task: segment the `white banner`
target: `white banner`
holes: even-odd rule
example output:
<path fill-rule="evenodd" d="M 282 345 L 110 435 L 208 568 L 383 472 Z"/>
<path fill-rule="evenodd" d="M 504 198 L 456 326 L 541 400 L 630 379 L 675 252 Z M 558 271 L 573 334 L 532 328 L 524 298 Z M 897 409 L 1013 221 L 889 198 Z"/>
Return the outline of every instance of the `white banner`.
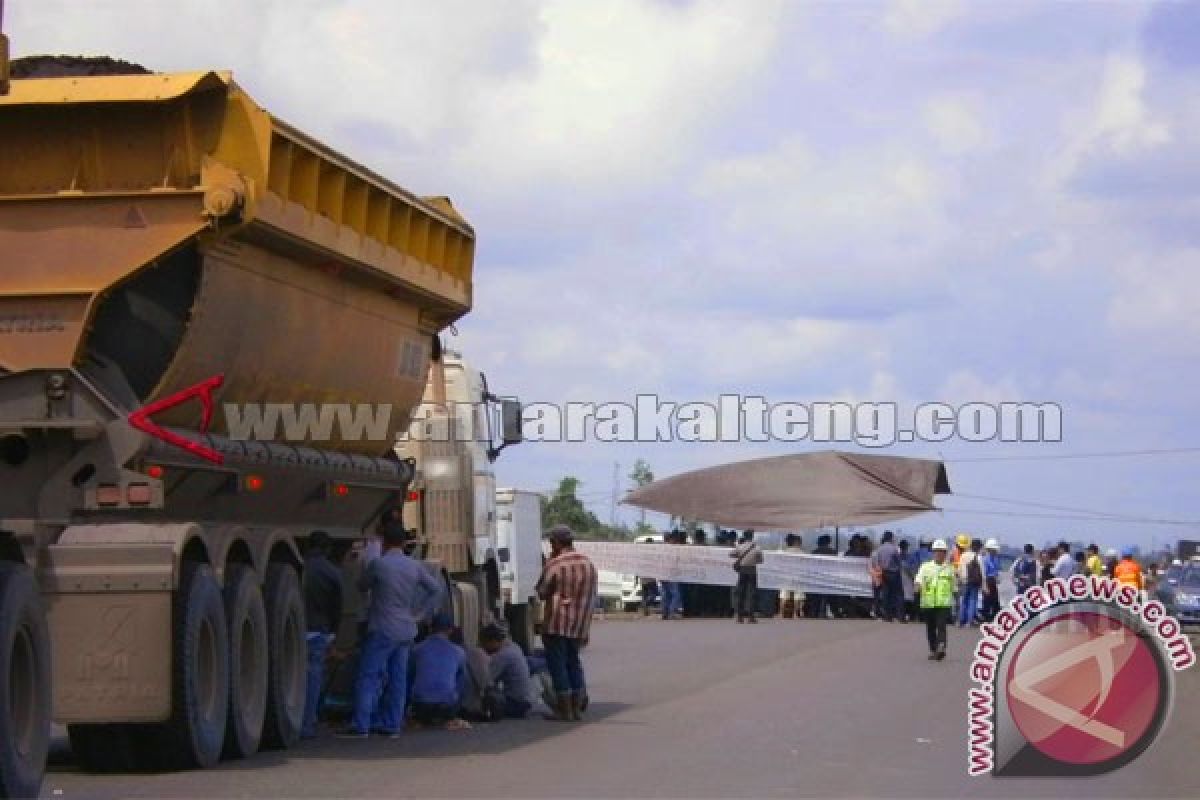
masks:
<path fill-rule="evenodd" d="M 732 550 L 725 547 L 611 542 L 576 541 L 575 548 L 590 558 L 598 570 L 677 582 L 729 586 L 736 584 L 737 574 L 733 568 Z M 873 592 L 866 558 L 825 556 L 777 551 L 764 551 L 764 563 L 759 566 L 757 583 L 760 588 L 835 595 L 871 597 Z"/>
<path fill-rule="evenodd" d="M 779 589 L 807 593 L 867 597 L 873 597 L 873 586 L 868 568 L 868 559 L 859 557 L 826 556 L 778 551 L 765 551 L 763 564 L 759 566 L 757 585 L 761 588 Z"/>
<path fill-rule="evenodd" d="M 589 557 L 598 570 L 670 581 L 688 583 L 733 586 L 737 580 L 730 548 L 710 546 L 674 545 L 646 543 L 575 541 L 575 549 Z"/>

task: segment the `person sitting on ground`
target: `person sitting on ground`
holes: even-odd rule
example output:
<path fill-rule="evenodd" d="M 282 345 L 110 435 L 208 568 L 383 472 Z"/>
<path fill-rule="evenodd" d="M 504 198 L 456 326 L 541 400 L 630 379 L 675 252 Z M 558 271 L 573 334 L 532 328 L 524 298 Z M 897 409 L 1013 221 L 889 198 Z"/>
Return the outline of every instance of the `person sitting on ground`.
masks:
<path fill-rule="evenodd" d="M 442 724 L 458 718 L 467 683 L 466 654 L 462 648 L 450 640 L 454 627 L 453 620 L 444 612 L 434 616 L 431 635 L 413 649 L 410 666 L 410 706 L 413 718 L 420 723 L 428 725 Z"/>
<path fill-rule="evenodd" d="M 490 683 L 502 692 L 501 713 L 505 718 L 524 718 L 532 707 L 530 700 L 531 676 L 527 660 L 520 647 L 509 638 L 505 629 L 493 623 L 481 631 L 481 646 L 490 657 L 489 672 Z"/>

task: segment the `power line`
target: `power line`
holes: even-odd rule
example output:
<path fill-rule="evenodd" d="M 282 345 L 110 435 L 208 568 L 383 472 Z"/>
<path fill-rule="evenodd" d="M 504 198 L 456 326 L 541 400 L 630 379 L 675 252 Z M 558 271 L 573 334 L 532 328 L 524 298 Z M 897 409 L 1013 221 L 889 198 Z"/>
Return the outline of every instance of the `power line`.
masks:
<path fill-rule="evenodd" d="M 1118 512 L 1099 511 L 1085 508 L 1047 504 L 1034 501 L 1021 500 L 992 496 L 961 493 L 954 493 L 953 497 L 1004 503 L 1012 505 L 1023 506 L 1038 509 L 1085 514 L 1098 518 L 1129 521 L 1142 521 L 1144 517 Z"/>
<path fill-rule="evenodd" d="M 1082 515 L 1022 512 L 994 509 L 952 508 L 938 509 L 944 513 L 956 513 L 1029 518 L 1071 520 L 1101 523 L 1142 524 L 1150 524 L 1200 528 L 1200 520 L 1195 521 L 1128 517 L 1129 518 L 1103 517 Z"/>
<path fill-rule="evenodd" d="M 1019 461 L 1090 459 L 1186 454 L 1200 453 L 1200 447 L 1185 447 L 1119 451 L 1105 451 L 1078 453 L 1056 454 L 1043 454 L 1000 456 L 986 456 L 970 458 L 944 459 L 944 463 L 973 463 Z"/>

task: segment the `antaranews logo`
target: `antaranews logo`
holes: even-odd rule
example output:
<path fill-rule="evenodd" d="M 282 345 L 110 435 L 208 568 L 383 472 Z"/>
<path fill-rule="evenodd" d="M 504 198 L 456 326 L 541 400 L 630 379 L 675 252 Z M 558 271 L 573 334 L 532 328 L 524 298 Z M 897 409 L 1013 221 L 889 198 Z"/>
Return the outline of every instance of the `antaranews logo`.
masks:
<path fill-rule="evenodd" d="M 1152 745 L 1166 724 L 1174 694 L 1174 674 L 1195 664 L 1195 653 L 1179 622 L 1157 601 L 1143 603 L 1137 588 L 1104 577 L 1077 575 L 1067 579 L 1053 579 L 1018 596 L 991 623 L 983 625 L 972 663 L 971 678 L 979 685 L 970 689 L 968 709 L 968 771 L 970 775 L 1023 776 L 1084 776 L 1109 772 L 1134 760 Z"/>

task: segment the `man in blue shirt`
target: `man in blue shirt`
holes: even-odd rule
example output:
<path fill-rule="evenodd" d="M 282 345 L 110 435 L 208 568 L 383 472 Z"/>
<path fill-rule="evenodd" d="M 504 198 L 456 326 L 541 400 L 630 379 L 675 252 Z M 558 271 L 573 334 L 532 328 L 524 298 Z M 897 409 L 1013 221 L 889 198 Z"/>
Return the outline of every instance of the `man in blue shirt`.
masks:
<path fill-rule="evenodd" d="M 466 688 L 467 675 L 465 650 L 449 639 L 454 627 L 452 618 L 445 614 L 436 614 L 431 635 L 413 649 L 410 667 L 411 688 L 410 696 L 413 719 L 424 724 L 440 724 L 458 717 Z"/>
<path fill-rule="evenodd" d="M 402 524 L 391 522 L 383 530 L 383 554 L 367 566 L 359 583 L 359 588 L 370 593 L 366 638 L 361 648 L 352 723 L 341 735 L 350 738 L 366 738 L 371 731 L 371 722 L 378 703 L 378 733 L 393 737 L 399 734 L 405 717 L 408 665 L 410 650 L 417 633 L 417 623 L 441 606 L 443 595 L 442 586 L 423 565 L 406 555 L 403 550 L 407 536 Z"/>
<path fill-rule="evenodd" d="M 493 685 L 501 689 L 503 693 L 503 716 L 513 718 L 524 718 L 531 709 L 530 695 L 532 681 L 528 661 L 518 645 L 509 638 L 505 629 L 494 623 L 484 628 L 481 634 L 481 645 L 490 658 L 490 678 Z"/>

